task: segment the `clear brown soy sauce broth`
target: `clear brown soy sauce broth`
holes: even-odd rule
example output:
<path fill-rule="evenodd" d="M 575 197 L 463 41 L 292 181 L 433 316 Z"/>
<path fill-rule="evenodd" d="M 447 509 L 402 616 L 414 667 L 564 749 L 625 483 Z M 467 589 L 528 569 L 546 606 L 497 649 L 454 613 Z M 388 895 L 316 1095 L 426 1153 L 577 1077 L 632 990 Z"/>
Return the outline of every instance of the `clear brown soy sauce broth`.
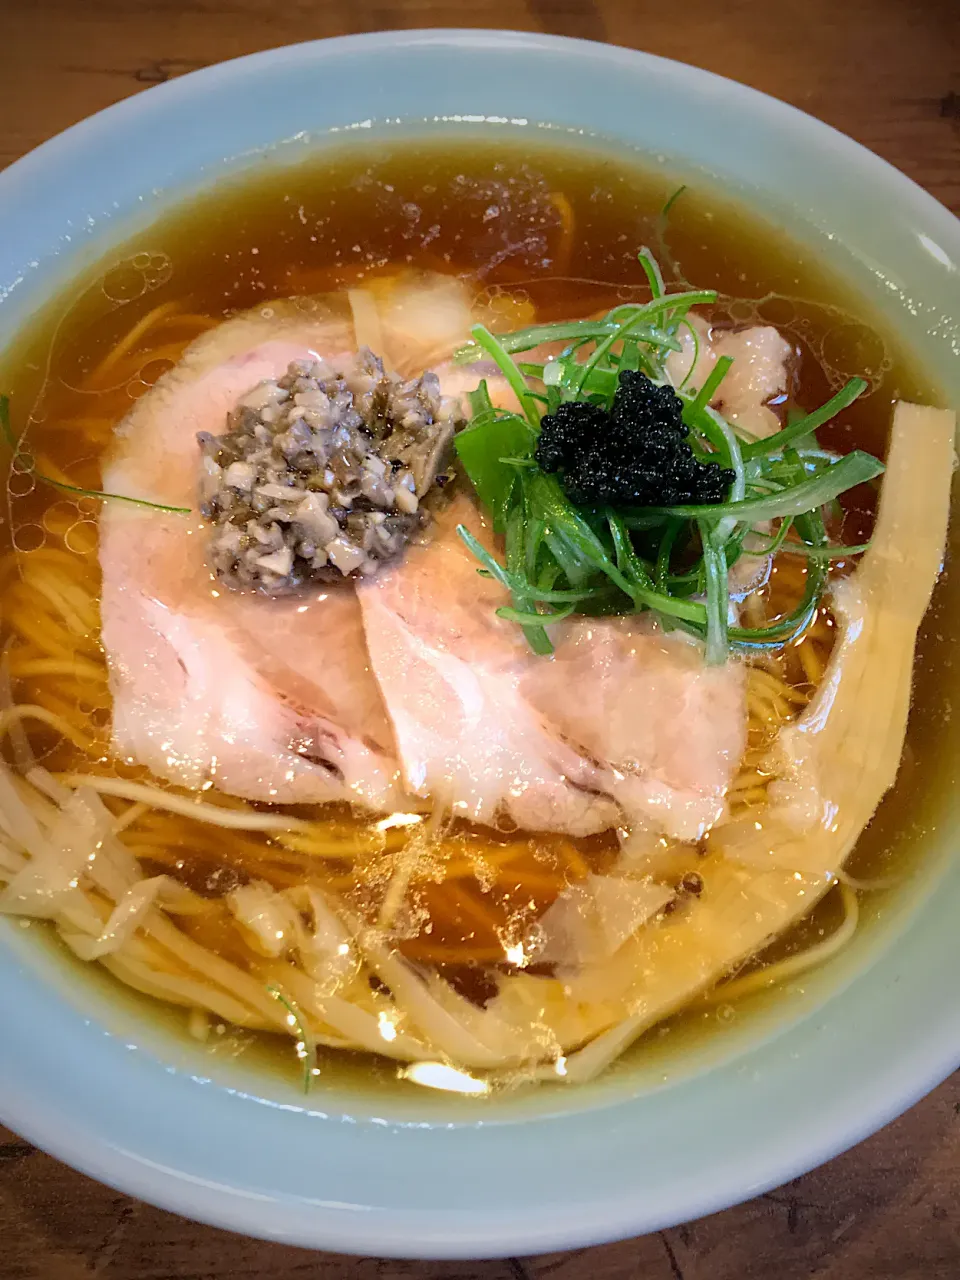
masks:
<path fill-rule="evenodd" d="M 893 402 L 901 398 L 938 402 L 922 371 L 846 288 L 779 232 L 706 187 L 689 186 L 672 205 L 668 225 L 658 215 L 679 183 L 661 171 L 644 169 L 622 154 L 461 134 L 428 141 L 371 141 L 322 152 L 294 167 L 262 166 L 176 208 L 112 253 L 52 303 L 0 362 L 1 390 L 10 395 L 15 429 L 34 408 L 31 439 L 72 476 L 95 487 L 97 459 L 65 433 L 47 434 L 43 425 L 83 413 L 82 381 L 133 326 L 156 306 L 175 301 L 200 314 L 222 318 L 280 297 L 346 288 L 404 265 L 461 274 L 490 300 L 503 291 L 527 293 L 541 321 L 585 315 L 646 294 L 636 250 L 645 243 L 659 256 L 667 279 L 719 290 L 714 316 L 722 324 L 773 323 L 796 343 L 800 355 L 794 395 L 799 406 L 815 407 L 854 373 L 870 379 L 870 392 L 819 434 L 823 445 L 843 452 L 857 446 L 882 455 Z M 941 586 L 920 649 L 915 703 L 901 782 L 863 838 L 849 868 L 861 879 L 909 877 L 916 834 L 927 830 L 924 798 L 948 783 L 946 764 L 958 753 L 940 673 L 951 658 L 943 631 L 956 608 L 949 576 Z M 145 349 L 140 378 L 109 393 L 117 420 L 177 356 Z M 9 542 L 12 530 L 42 526 L 43 508 L 59 497 L 42 487 L 15 501 L 1 534 Z M 838 905 L 829 895 L 806 922 L 776 945 L 777 956 L 815 940 L 833 925 Z M 858 542 L 868 528 L 876 494 L 868 490 L 847 496 L 840 538 Z M 678 1019 L 685 1043 L 704 1015 L 693 1012 Z M 190 867 L 190 848 L 184 847 L 185 878 L 207 875 L 207 866 Z"/>

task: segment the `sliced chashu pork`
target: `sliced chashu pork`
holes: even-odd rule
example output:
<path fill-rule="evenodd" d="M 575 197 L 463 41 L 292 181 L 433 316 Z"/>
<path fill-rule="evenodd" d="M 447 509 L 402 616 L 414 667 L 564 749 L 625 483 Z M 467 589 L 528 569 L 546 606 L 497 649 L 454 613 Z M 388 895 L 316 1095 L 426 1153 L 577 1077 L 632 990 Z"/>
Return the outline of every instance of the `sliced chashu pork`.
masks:
<path fill-rule="evenodd" d="M 222 432 L 227 413 L 260 380 L 282 376 L 290 361 L 314 354 L 331 358 L 355 348 L 352 325 L 333 313 L 312 315 L 275 305 L 266 316 L 243 317 L 220 327 L 194 344 L 178 366 L 139 401 L 121 428 L 103 478 L 105 489 L 195 510 L 191 515 L 176 515 L 115 502 L 105 504 L 101 518 L 102 624 L 114 701 L 113 730 L 118 752 L 189 788 L 213 783 L 221 790 L 252 799 L 292 803 L 352 798 L 377 808 L 392 806 L 398 795 L 391 729 L 369 668 L 355 591 L 312 589 L 296 599 L 271 600 L 221 589 L 206 563 L 207 528 L 196 513 L 199 469 L 198 431 Z"/>
<path fill-rule="evenodd" d="M 704 672 L 699 652 L 682 639 L 659 636 L 644 620 L 564 623 L 556 657 L 545 663 L 529 654 L 516 628 L 494 617 L 495 596 L 446 521 L 433 542 L 363 594 L 363 621 L 353 588 L 307 591 L 299 600 L 268 601 L 219 589 L 205 562 L 206 530 L 197 519 L 109 503 L 102 518 L 103 630 L 115 699 L 114 730 L 119 752 L 188 787 L 209 785 L 252 799 L 294 802 L 349 798 L 382 809 L 400 802 L 394 729 L 399 736 L 403 783 L 417 795 L 433 795 L 482 820 L 493 821 L 500 805 L 522 826 L 588 832 L 616 822 L 619 807 L 678 834 L 691 834 L 716 817 L 742 742 L 744 716 L 739 671 Z M 105 488 L 188 507 L 197 501 L 197 430 L 219 431 L 235 401 L 261 379 L 280 376 L 290 361 L 311 353 L 330 357 L 355 348 L 358 336 L 345 314 L 311 314 L 278 305 L 271 315 L 234 320 L 196 343 L 180 365 L 138 404 L 124 425 L 104 478 Z M 425 303 L 409 292 L 378 301 L 382 344 L 398 366 L 416 373 L 417 318 Z M 468 327 L 470 313 L 463 293 L 457 317 L 449 281 L 444 281 L 442 308 L 421 349 L 434 357 Z M 697 716 L 713 707 L 726 718 L 730 730 L 722 742 L 697 733 Z M 569 679 L 592 688 L 578 711 L 566 705 Z M 353 318 L 373 316 L 368 300 L 353 298 Z M 462 518 L 477 525 L 479 515 L 468 501 Z M 376 680 L 371 670 L 364 635 L 374 652 Z M 430 594 L 441 607 L 419 608 Z M 495 400 L 509 393 L 493 382 Z"/>
<path fill-rule="evenodd" d="M 555 654 L 546 660 L 531 653 L 517 627 L 496 617 L 495 608 L 507 602 L 499 585 L 476 574 L 477 564 L 455 532 L 459 521 L 493 549 L 490 534 L 471 499 L 458 497 L 441 519 L 428 547 L 410 549 L 403 563 L 360 589 L 368 647 L 395 732 L 405 785 L 417 795 L 437 797 L 478 821 L 492 822 L 504 810 L 520 827 L 561 829 L 577 835 L 605 828 L 621 817 L 692 840 L 723 813 L 725 792 L 746 746 L 746 717 L 742 669 L 734 662 L 719 670 L 704 667 L 701 648 L 677 632 L 666 636 L 646 618 L 569 620 L 554 628 Z M 736 360 L 723 385 L 726 412 L 754 435 L 768 434 L 780 424 L 766 402 L 786 389 L 791 348 L 774 329 L 760 327 L 714 337 L 705 322 L 696 321 L 700 346 L 692 376 L 700 382 L 721 354 Z M 494 404 L 517 408 L 508 386 L 490 367 L 449 367 L 439 370 L 445 394 L 463 393 L 485 375 Z M 667 371 L 679 384 L 694 364 L 693 340 Z"/>
<path fill-rule="evenodd" d="M 410 549 L 402 563 L 359 588 L 369 653 L 393 725 L 405 784 L 418 796 L 432 795 L 477 821 L 492 823 L 501 811 L 522 828 L 550 828 L 581 835 L 614 825 L 619 816 L 693 840 L 724 811 L 724 793 L 745 747 L 746 716 L 741 665 L 705 668 L 701 647 L 679 636 L 663 634 L 647 618 L 570 620 L 554 627 L 555 656 L 546 659 L 531 653 L 518 627 L 497 617 L 494 610 L 508 601 L 500 585 L 477 574 L 477 563 L 455 532 L 461 522 L 490 547 L 493 541 L 473 501 L 460 495 L 441 516 L 429 545 Z"/>
<path fill-rule="evenodd" d="M 683 384 L 692 390 L 702 385 L 720 357 L 730 356 L 733 362 L 721 383 L 712 403 L 731 422 L 755 438 L 770 436 L 782 426 L 770 403 L 786 395 L 789 388 L 790 367 L 795 358 L 795 349 L 773 326 L 755 326 L 737 330 L 716 330 L 700 316 L 692 314 L 677 335 L 683 350 L 669 353 L 666 363 L 667 375 L 676 387 Z"/>

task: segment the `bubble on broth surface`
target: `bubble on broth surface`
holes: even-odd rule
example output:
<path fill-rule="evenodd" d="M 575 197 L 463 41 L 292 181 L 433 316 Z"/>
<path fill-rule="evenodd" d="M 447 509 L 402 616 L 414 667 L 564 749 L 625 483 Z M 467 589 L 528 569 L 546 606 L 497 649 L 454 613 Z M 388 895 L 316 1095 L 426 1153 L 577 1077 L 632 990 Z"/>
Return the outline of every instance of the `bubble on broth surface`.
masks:
<path fill-rule="evenodd" d="M 23 498 L 34 492 L 37 483 L 35 476 L 29 471 L 12 468 L 8 477 L 7 488 L 10 498 Z"/>
<path fill-rule="evenodd" d="M 45 531 L 40 524 L 30 522 L 18 526 L 14 529 L 12 537 L 13 543 L 17 551 L 27 553 L 39 550 L 45 543 Z"/>
<path fill-rule="evenodd" d="M 166 373 L 175 368 L 175 362 L 168 358 L 159 358 L 147 362 L 141 369 L 139 376 L 142 383 L 148 387 L 152 386 Z"/>
<path fill-rule="evenodd" d="M 101 282 L 101 289 L 105 296 L 112 301 L 120 303 L 130 302 L 142 296 L 146 289 L 143 270 L 134 267 L 131 260 L 113 266 L 104 276 Z"/>
<path fill-rule="evenodd" d="M 778 295 L 771 295 L 760 300 L 755 304 L 756 314 L 761 321 L 779 327 L 793 324 L 797 317 L 794 302 L 789 298 Z"/>
<path fill-rule="evenodd" d="M 42 521 L 46 530 L 51 533 L 58 534 L 73 523 L 76 519 L 78 508 L 78 503 L 63 501 L 54 504 L 43 513 Z"/>
<path fill-rule="evenodd" d="M 138 377 L 127 382 L 126 387 L 127 396 L 132 400 L 137 400 L 149 389 L 149 385 L 143 381 Z"/>
<path fill-rule="evenodd" d="M 754 305 L 746 301 L 737 301 L 730 305 L 729 312 L 730 316 L 733 321 L 739 324 L 746 324 L 753 320 L 756 309 Z"/>
<path fill-rule="evenodd" d="M 78 521 L 67 530 L 64 536 L 64 544 L 67 550 L 84 555 L 90 554 L 96 547 L 97 539 L 97 525 L 93 520 L 83 519 Z"/>
<path fill-rule="evenodd" d="M 827 365 L 848 367 L 852 359 L 861 376 L 867 378 L 877 377 L 883 370 L 887 359 L 886 346 L 881 336 L 873 329 L 861 323 L 846 321 L 826 331 L 820 340 L 819 351 L 822 362 Z"/>
<path fill-rule="evenodd" d="M 101 291 L 110 300 L 121 305 L 132 302 L 168 282 L 172 275 L 173 267 L 170 257 L 165 253 L 151 253 L 139 252 L 111 266 L 103 275 L 100 282 Z"/>

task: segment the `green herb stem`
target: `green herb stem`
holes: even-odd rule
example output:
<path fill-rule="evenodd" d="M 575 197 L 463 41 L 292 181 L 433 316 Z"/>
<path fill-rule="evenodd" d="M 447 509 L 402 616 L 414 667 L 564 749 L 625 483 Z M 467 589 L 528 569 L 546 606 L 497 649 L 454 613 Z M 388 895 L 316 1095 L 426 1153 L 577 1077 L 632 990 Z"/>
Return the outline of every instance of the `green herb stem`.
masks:
<path fill-rule="evenodd" d="M 819 508 L 849 489 L 882 474 L 884 466 L 877 458 L 860 451 L 855 451 L 846 455 L 817 475 L 807 478 L 789 488 L 761 497 L 719 504 L 693 504 L 686 506 L 652 508 L 658 514 L 691 518 L 729 516 L 739 521 L 755 522 L 782 517 L 797 516 Z"/>
<path fill-rule="evenodd" d="M 792 424 L 765 438 L 744 446 L 743 452 L 746 459 L 778 453 L 795 441 L 811 434 L 855 401 L 869 385 L 863 378 L 851 378 L 845 386 L 818 409 L 796 420 Z"/>
<path fill-rule="evenodd" d="M 733 363 L 733 357 L 723 356 L 718 359 L 710 373 L 697 393 L 693 403 L 695 409 L 702 410 L 712 402 L 720 385 Z"/>
<path fill-rule="evenodd" d="M 60 491 L 97 500 L 119 501 L 153 510 L 177 514 L 190 514 L 191 508 L 164 504 L 123 494 L 91 489 L 60 481 L 38 470 L 32 458 L 21 450 L 20 443 L 15 436 L 10 422 L 8 397 L 0 395 L 0 433 L 11 450 L 14 460 L 36 480 Z"/>
<path fill-rule="evenodd" d="M 717 529 L 704 519 L 698 522 L 702 545 L 706 584 L 706 638 L 705 655 L 708 665 L 720 665 L 726 660 L 728 651 L 728 626 L 729 602 L 727 568 L 723 542 L 718 536 Z"/>
<path fill-rule="evenodd" d="M 308 1095 L 311 1089 L 313 1072 L 316 1064 L 312 1054 L 310 1053 L 305 1021 L 300 1010 L 277 986 L 268 985 L 266 989 L 269 995 L 286 1009 L 289 1023 L 299 1040 L 303 1074 L 303 1092 Z"/>
<path fill-rule="evenodd" d="M 511 357 L 494 335 L 482 325 L 477 325 L 470 331 L 474 340 L 496 363 L 514 393 L 529 424 L 536 431 L 539 426 L 539 416 L 524 379 Z"/>
<path fill-rule="evenodd" d="M 647 277 L 653 299 L 665 297 L 666 289 L 659 265 L 654 256 L 647 247 L 643 246 L 638 255 L 638 259 Z"/>
<path fill-rule="evenodd" d="M 688 316 L 690 308 L 715 301 L 714 291 L 689 289 L 670 294 L 654 255 L 645 247 L 638 256 L 652 294 L 650 302 L 618 304 L 601 319 L 537 325 L 496 337 L 480 325 L 457 359 L 492 356 L 517 398 L 521 413 L 494 409 L 485 383 L 471 397 L 472 421 L 454 440 L 459 459 L 505 543 L 505 565 L 462 526 L 457 531 L 478 562 L 478 572 L 495 579 L 510 597 L 497 610 L 498 616 L 522 627 L 535 653 L 552 652 L 547 627 L 569 616 L 655 611 L 666 628 L 681 626 L 704 641 L 707 662 L 722 663 L 732 647 L 753 649 L 778 646 L 801 634 L 816 614 L 832 560 L 860 554 L 867 546 L 829 546 L 821 513 L 854 485 L 874 482 L 884 469 L 880 461 L 861 451 L 838 457 L 816 446 L 815 431 L 859 396 L 867 384 L 856 378 L 815 412 L 793 418 L 784 429 L 763 441 L 750 439 L 711 406 L 733 361 L 719 358 L 697 392 L 678 389 L 686 435 L 695 457 L 727 466 L 734 475 L 723 502 L 627 509 L 581 507 L 571 500 L 559 476 L 541 471 L 537 458 L 541 413 L 556 414 L 562 404 L 583 401 L 610 410 L 625 371 L 640 372 L 663 384 L 667 353 L 684 349 L 675 334 L 684 324 L 692 335 L 695 358 L 700 352 L 700 335 Z M 802 599 L 789 614 L 759 629 L 730 623 L 729 570 L 743 556 L 780 554 L 804 555 L 808 562 Z M 543 363 L 515 362 L 512 355 L 548 342 L 567 343 L 562 354 Z M 756 525 L 779 520 L 773 535 L 758 542 Z"/>

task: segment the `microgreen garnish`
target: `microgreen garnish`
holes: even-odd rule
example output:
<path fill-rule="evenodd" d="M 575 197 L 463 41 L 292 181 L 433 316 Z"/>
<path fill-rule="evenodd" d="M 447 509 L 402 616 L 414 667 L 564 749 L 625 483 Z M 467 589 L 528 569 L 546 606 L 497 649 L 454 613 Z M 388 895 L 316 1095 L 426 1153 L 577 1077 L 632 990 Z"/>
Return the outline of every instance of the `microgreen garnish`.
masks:
<path fill-rule="evenodd" d="M 120 501 L 154 510 L 180 514 L 189 514 L 190 508 L 163 504 L 127 495 L 90 489 L 61 481 L 38 470 L 31 455 L 22 450 L 10 423 L 8 397 L 0 395 L 0 433 L 11 451 L 13 459 L 25 473 L 29 473 L 35 479 L 59 491 L 99 500 Z"/>
<path fill-rule="evenodd" d="M 711 407 L 732 361 L 721 357 L 699 390 L 688 388 L 689 374 L 674 391 L 665 372 L 668 354 L 682 348 L 677 336 L 682 328 L 698 336 L 688 317 L 692 307 L 716 301 L 712 290 L 668 291 L 654 255 L 645 247 L 639 255 L 652 295 L 648 303 L 621 304 L 599 319 L 537 325 L 497 337 L 478 325 L 457 360 L 491 359 L 515 394 L 522 413 L 495 408 L 483 381 L 471 397 L 472 422 L 454 441 L 461 462 L 505 544 L 503 564 L 464 527 L 457 530 L 487 575 L 497 579 L 513 598 L 497 614 L 521 626 L 535 653 L 553 652 L 547 627 L 569 616 L 655 612 L 665 627 L 681 626 L 703 639 L 708 662 L 721 663 L 730 650 L 779 646 L 802 633 L 816 614 L 832 560 L 859 555 L 868 545 L 829 545 L 821 512 L 853 486 L 874 481 L 885 469 L 877 459 L 858 450 L 840 458 L 817 445 L 815 430 L 851 404 L 867 387 L 856 377 L 817 410 L 799 416 L 767 439 L 755 440 Z M 731 619 L 728 574 L 740 557 L 779 553 L 802 555 L 808 560 L 803 597 L 789 614 L 764 627 L 740 627 Z M 559 356 L 541 363 L 515 361 L 513 356 L 556 341 L 567 344 Z M 649 447 L 638 433 L 652 431 Z"/>
<path fill-rule="evenodd" d="M 296 1049 L 302 1065 L 302 1078 L 303 1090 L 306 1095 L 310 1092 L 315 1064 L 315 1048 L 308 1039 L 302 1014 L 297 1006 L 277 986 L 268 985 L 266 989 L 269 995 L 286 1009 L 286 1022 L 297 1037 Z"/>
<path fill-rule="evenodd" d="M 686 184 L 682 184 L 672 193 L 663 206 L 659 215 L 659 219 L 665 223 L 668 219 L 674 203 L 682 196 L 687 189 Z"/>

